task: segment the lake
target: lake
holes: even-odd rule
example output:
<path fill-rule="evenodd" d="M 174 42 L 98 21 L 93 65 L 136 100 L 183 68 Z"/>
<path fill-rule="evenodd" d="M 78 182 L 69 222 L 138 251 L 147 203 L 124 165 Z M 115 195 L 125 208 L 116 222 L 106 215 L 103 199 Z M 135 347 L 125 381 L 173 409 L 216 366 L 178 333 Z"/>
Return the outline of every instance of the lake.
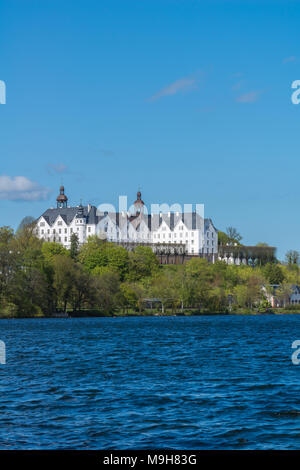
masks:
<path fill-rule="evenodd" d="M 292 364 L 292 342 L 300 338 L 300 315 L 233 316 L 226 316 L 42 319 L 0 320 L 0 339 L 6 343 L 6 365 L 0 365 L 1 391 L 0 416 L 0 449 L 263 449 L 299 449 L 300 442 L 300 367 Z"/>

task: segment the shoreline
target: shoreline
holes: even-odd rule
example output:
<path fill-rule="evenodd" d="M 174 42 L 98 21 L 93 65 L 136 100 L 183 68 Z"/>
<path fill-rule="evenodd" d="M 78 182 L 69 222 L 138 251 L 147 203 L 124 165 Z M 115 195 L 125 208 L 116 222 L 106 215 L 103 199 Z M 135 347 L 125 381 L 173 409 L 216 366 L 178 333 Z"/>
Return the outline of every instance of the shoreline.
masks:
<path fill-rule="evenodd" d="M 215 316 L 267 316 L 290 315 L 300 315 L 300 311 L 291 311 L 259 312 L 217 312 L 211 313 L 207 312 L 199 313 L 164 313 L 166 314 L 159 313 L 147 314 L 134 313 L 118 314 L 120 315 L 112 314 L 93 314 L 85 313 L 74 315 L 28 315 L 4 316 L 0 315 L 0 320 L 7 320 L 30 319 L 65 319 L 88 318 L 134 318 L 138 317 L 142 318 L 157 317 L 191 317 L 208 316 L 206 317 Z"/>

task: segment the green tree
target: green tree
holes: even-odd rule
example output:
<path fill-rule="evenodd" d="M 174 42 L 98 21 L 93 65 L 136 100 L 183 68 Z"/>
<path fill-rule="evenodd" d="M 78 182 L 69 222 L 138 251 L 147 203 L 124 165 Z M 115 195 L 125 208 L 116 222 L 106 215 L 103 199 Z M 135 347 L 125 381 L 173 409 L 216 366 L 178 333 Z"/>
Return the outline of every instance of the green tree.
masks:
<path fill-rule="evenodd" d="M 218 231 L 218 245 L 220 245 L 225 246 L 230 244 L 230 241 L 228 236 L 225 232 L 221 231 Z"/>
<path fill-rule="evenodd" d="M 181 291 L 182 287 L 178 282 L 178 278 L 177 280 L 173 270 L 164 270 L 163 272 L 153 278 L 151 289 L 152 296 L 160 300 L 162 308 L 162 313 L 164 313 L 166 307 L 171 306 L 173 312 L 178 305 L 179 305 L 181 300 L 183 301 L 184 291 Z"/>
<path fill-rule="evenodd" d="M 60 255 L 65 256 L 69 256 L 70 252 L 62 245 L 60 243 L 54 242 L 44 242 L 41 248 L 42 253 L 46 263 L 52 263 L 53 260 L 55 256 Z"/>
<path fill-rule="evenodd" d="M 7 292 L 9 283 L 17 267 L 18 263 L 18 255 L 14 249 L 13 245 L 14 235 L 13 230 L 9 227 L 0 227 L 0 305 L 3 303 L 4 297 Z"/>
<path fill-rule="evenodd" d="M 227 237 L 228 235 L 229 244 L 232 245 L 236 244 L 239 245 L 241 240 L 242 240 L 242 237 L 235 227 L 227 227 L 226 229 Z"/>
<path fill-rule="evenodd" d="M 9 292 L 9 300 L 16 306 L 17 314 L 20 315 L 42 314 L 48 311 L 49 302 L 47 284 L 47 280 L 45 274 L 33 266 L 31 269 L 21 270 L 20 269 L 15 272 Z"/>
<path fill-rule="evenodd" d="M 133 281 L 137 281 L 143 278 L 152 276 L 157 272 L 159 267 L 159 263 L 157 258 L 150 247 L 139 246 L 133 251 L 129 253 L 129 267 L 128 280 Z"/>
<path fill-rule="evenodd" d="M 122 310 L 128 312 L 129 307 L 130 308 L 134 308 L 138 306 L 138 296 L 133 284 L 129 282 L 123 282 L 120 286 L 120 292 L 119 305 L 124 309 Z"/>
<path fill-rule="evenodd" d="M 212 268 L 206 259 L 197 258 L 193 258 L 186 264 L 187 284 L 189 292 L 189 299 L 190 303 L 194 305 L 198 305 L 200 310 L 207 305 L 208 301 L 209 293 L 214 278 Z"/>
<path fill-rule="evenodd" d="M 129 260 L 128 251 L 124 247 L 111 244 L 107 244 L 106 248 L 107 264 L 109 268 L 110 268 L 119 274 L 121 281 L 123 280 L 128 272 L 129 266 Z"/>
<path fill-rule="evenodd" d="M 73 296 L 74 284 L 76 277 L 76 264 L 71 257 L 67 257 L 63 255 L 58 255 L 54 257 L 53 262 L 54 273 L 53 278 L 53 286 L 55 290 L 57 299 L 59 304 L 65 313 L 67 309 L 68 302 L 70 302 Z"/>
<path fill-rule="evenodd" d="M 276 296 L 281 304 L 285 307 L 285 306 L 289 304 L 290 296 L 292 295 L 292 291 L 293 292 L 291 287 L 288 283 L 284 282 L 283 282 L 277 290 L 276 288 Z"/>
<path fill-rule="evenodd" d="M 298 251 L 294 250 L 289 250 L 285 255 L 285 259 L 289 266 L 290 265 L 297 265 L 299 262 L 300 255 Z"/>
<path fill-rule="evenodd" d="M 267 280 L 270 284 L 280 284 L 284 281 L 284 276 L 283 272 L 281 268 L 278 264 L 272 263 L 268 263 L 263 267 L 263 272 Z"/>
<path fill-rule="evenodd" d="M 91 271 L 97 266 L 106 266 L 108 262 L 107 255 L 105 248 L 105 241 L 100 240 L 97 236 L 90 236 L 87 241 L 81 248 L 78 257 L 79 260 L 84 266 L 87 270 Z"/>
<path fill-rule="evenodd" d="M 234 289 L 234 296 L 237 302 L 240 307 L 246 307 L 251 309 L 260 302 L 263 298 L 263 293 L 262 289 L 263 283 L 263 279 L 260 275 L 253 274 L 246 279 L 245 283 L 237 285 Z"/>
<path fill-rule="evenodd" d="M 120 295 L 120 288 L 119 277 L 117 273 L 108 271 L 98 276 L 94 276 L 94 282 L 95 296 L 97 304 L 102 311 L 106 313 L 112 313 L 118 304 L 119 299 Z"/>
<path fill-rule="evenodd" d="M 79 251 L 79 241 L 78 237 L 76 233 L 74 233 L 71 235 L 71 239 L 70 254 L 71 258 L 75 260 L 77 259 Z"/>
<path fill-rule="evenodd" d="M 91 274 L 83 268 L 84 267 L 77 262 L 73 267 L 72 271 L 73 273 L 73 287 L 71 291 L 72 297 L 73 312 L 80 311 L 84 306 L 88 307 L 94 305 L 96 302 L 96 295 L 95 288 Z"/>
<path fill-rule="evenodd" d="M 17 232 L 24 230 L 24 228 L 34 228 L 36 223 L 36 219 L 34 217 L 30 216 L 25 216 L 21 221 L 17 229 Z"/>

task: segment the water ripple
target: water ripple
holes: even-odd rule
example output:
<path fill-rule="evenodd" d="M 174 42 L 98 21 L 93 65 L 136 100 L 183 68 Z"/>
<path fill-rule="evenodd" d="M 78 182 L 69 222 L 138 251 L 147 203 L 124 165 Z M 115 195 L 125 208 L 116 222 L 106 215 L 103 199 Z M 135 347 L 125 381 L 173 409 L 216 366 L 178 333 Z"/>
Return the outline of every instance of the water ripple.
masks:
<path fill-rule="evenodd" d="M 0 321 L 0 338 L 7 343 L 7 364 L 0 367 L 1 392 L 0 415 L 0 449 L 126 449 L 130 448 L 149 449 L 298 449 L 300 444 L 299 367 L 291 364 L 291 343 L 300 337 L 300 316 L 238 316 L 125 318 L 6 320 Z"/>

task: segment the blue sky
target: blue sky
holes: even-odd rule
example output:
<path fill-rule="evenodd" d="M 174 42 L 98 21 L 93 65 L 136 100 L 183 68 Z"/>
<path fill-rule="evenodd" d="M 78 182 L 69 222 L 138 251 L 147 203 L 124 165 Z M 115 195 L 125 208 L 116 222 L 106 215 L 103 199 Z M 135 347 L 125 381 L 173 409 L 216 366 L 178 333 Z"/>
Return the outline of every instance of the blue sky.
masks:
<path fill-rule="evenodd" d="M 145 203 L 204 203 L 206 216 L 210 216 L 219 230 L 233 225 L 242 233 L 244 243 L 253 244 L 262 241 L 277 246 L 280 259 L 289 248 L 300 250 L 299 184 L 300 176 L 299 143 L 300 107 L 291 103 L 291 83 L 300 78 L 300 2 L 295 0 L 224 1 L 176 0 L 26 1 L 0 0 L 0 80 L 6 81 L 7 103 L 0 106 L 0 224 L 16 227 L 24 215 L 39 216 L 49 205 L 53 207 L 62 179 L 71 204 L 77 205 L 82 197 L 84 203 L 116 203 L 119 195 L 125 194 L 133 201 L 140 185 Z"/>

